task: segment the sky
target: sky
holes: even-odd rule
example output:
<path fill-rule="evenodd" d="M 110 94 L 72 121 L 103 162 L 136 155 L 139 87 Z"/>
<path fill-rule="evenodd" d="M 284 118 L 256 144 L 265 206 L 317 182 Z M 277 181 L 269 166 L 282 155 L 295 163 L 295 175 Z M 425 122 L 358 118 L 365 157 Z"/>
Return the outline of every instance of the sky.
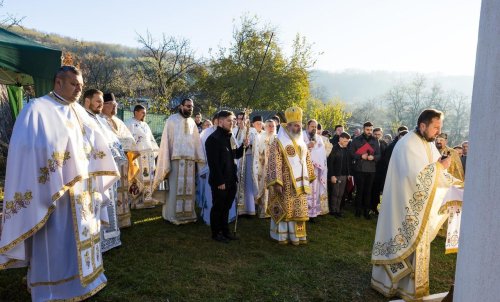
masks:
<path fill-rule="evenodd" d="M 257 16 L 263 24 L 269 24 L 276 28 L 276 37 L 286 53 L 290 54 L 292 41 L 298 32 L 305 37 L 319 56 L 315 68 L 335 72 L 351 69 L 367 71 L 385 70 L 399 72 L 439 73 L 447 75 L 473 75 L 474 70 L 480 10 L 480 0 L 269 0 L 202 0 L 164 1 L 90 0 L 71 1 L 53 0 L 3 0 L 3 6 L 0 10 L 2 16 L 8 13 L 17 17 L 26 17 L 22 22 L 23 27 L 33 28 L 46 33 L 55 33 L 85 41 L 96 41 L 138 47 L 137 34 L 145 34 L 148 30 L 156 39 L 163 35 L 188 38 L 196 54 L 201 57 L 208 57 L 210 49 L 216 50 L 220 46 L 229 46 L 233 29 L 243 15 Z"/>

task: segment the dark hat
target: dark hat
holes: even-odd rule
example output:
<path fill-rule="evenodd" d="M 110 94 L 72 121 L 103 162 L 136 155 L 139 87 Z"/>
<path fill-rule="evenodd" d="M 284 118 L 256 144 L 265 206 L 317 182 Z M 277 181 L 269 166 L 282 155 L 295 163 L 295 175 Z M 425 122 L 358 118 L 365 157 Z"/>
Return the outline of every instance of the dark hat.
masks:
<path fill-rule="evenodd" d="M 252 119 L 252 123 L 259 121 L 261 121 L 262 123 L 263 119 L 262 116 L 258 115 L 256 117 L 255 115 Z"/>
<path fill-rule="evenodd" d="M 115 97 L 113 93 L 106 93 L 103 95 L 103 99 L 105 103 L 108 102 L 116 101 Z"/>

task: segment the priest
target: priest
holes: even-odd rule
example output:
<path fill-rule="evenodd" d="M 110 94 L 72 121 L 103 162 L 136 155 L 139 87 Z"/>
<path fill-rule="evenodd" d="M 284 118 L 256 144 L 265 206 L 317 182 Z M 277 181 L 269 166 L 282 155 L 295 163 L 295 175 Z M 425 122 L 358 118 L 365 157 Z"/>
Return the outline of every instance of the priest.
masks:
<path fill-rule="evenodd" d="M 201 146 L 201 142 L 197 126 L 195 122 L 191 117 L 194 106 L 194 101 L 188 98 L 183 100 L 179 106 L 178 113 L 171 115 L 167 120 L 163 131 L 158 159 L 156 174 L 153 187 L 157 188 L 162 181 L 167 177 L 169 186 L 167 199 L 163 206 L 162 215 L 165 220 L 177 225 L 196 221 L 197 217 L 195 210 L 195 179 L 196 171 L 201 169 L 205 165 L 206 159 Z"/>
<path fill-rule="evenodd" d="M 133 199 L 131 207 L 136 209 L 147 208 L 151 208 L 159 204 L 158 200 L 153 199 L 153 183 L 156 167 L 155 160 L 158 155 L 159 148 L 149 126 L 145 121 L 146 113 L 146 109 L 143 105 L 139 104 L 134 107 L 133 117 L 124 123 L 131 132 L 136 143 L 134 151 L 139 154 L 135 162 L 138 169 L 137 177 L 132 180 L 129 187 L 129 192 Z"/>
<path fill-rule="evenodd" d="M 378 220 L 374 244 L 371 257 L 373 266 L 371 284 L 373 288 L 387 297 L 398 295 L 406 301 L 420 301 L 425 296 L 429 294 L 429 275 L 430 245 L 447 216 L 439 213 L 444 196 L 453 183 L 460 182 L 445 171 L 450 165 L 451 157 L 442 158 L 436 147 L 434 142 L 441 129 L 443 121 L 443 113 L 433 109 L 425 109 L 418 118 L 416 129 L 403 137 L 395 147 L 390 160 L 383 195 L 383 200 Z"/>
<path fill-rule="evenodd" d="M 101 221 L 106 219 L 103 194 L 118 180 L 118 171 L 106 140 L 101 131 L 82 106 L 77 103 L 82 91 L 83 81 L 80 70 L 72 66 L 62 66 L 55 75 L 53 92 L 29 102 L 17 118 L 10 143 L 5 186 L 4 210 L 0 238 L 0 269 L 28 266 L 27 286 L 33 301 L 65 300 L 70 301 L 82 301 L 95 294 L 106 285 L 100 243 Z"/>
<path fill-rule="evenodd" d="M 318 122 L 313 119 L 308 121 L 307 128 L 303 133 L 303 139 L 308 148 L 316 177 L 316 179 L 310 183 L 312 193 L 308 195 L 309 218 L 312 223 L 315 217 L 329 213 L 327 183 L 327 159 L 326 150 L 323 139 L 321 137 L 317 132 Z"/>
<path fill-rule="evenodd" d="M 269 164 L 267 172 L 267 185 L 269 189 L 269 210 L 271 215 L 270 230 L 270 236 L 280 244 L 287 244 L 298 245 L 307 243 L 306 222 L 309 218 L 308 213 L 307 194 L 311 193 L 310 183 L 315 180 L 314 170 L 307 147 L 302 137 L 302 109 L 298 107 L 290 107 L 285 112 L 287 123 L 285 127 L 280 127 L 277 137 L 270 148 Z"/>
<path fill-rule="evenodd" d="M 123 121 L 116 117 L 118 104 L 113 93 L 104 93 L 103 98 L 104 101 L 101 116 L 107 123 L 111 130 L 117 137 L 122 148 L 126 155 L 126 160 L 120 161 L 119 166 L 121 178 L 116 185 L 117 189 L 116 196 L 117 215 L 118 221 L 118 227 L 122 228 L 131 226 L 131 213 L 130 211 L 131 199 L 128 192 L 129 186 L 129 180 L 132 180 L 137 175 L 138 169 L 134 167 L 133 160 L 139 155 L 132 150 L 136 150 L 136 144 L 134 138 Z"/>
<path fill-rule="evenodd" d="M 270 216 L 267 210 L 268 205 L 269 193 L 266 183 L 266 177 L 269 165 L 268 165 L 270 150 L 273 143 L 276 137 L 276 124 L 274 120 L 270 119 L 265 121 L 264 128 L 265 132 L 262 133 L 254 142 L 253 171 L 256 196 L 256 203 L 258 207 L 258 218 L 268 218 Z"/>

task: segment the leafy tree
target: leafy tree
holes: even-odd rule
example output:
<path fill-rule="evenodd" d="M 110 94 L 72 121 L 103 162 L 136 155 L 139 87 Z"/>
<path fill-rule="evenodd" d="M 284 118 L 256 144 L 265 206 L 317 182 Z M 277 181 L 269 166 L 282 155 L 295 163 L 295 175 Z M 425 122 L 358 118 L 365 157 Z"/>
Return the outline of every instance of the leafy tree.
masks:
<path fill-rule="evenodd" d="M 347 121 L 351 117 L 351 113 L 346 111 L 346 104 L 339 99 L 334 99 L 324 103 L 322 101 L 315 99 L 310 99 L 307 105 L 307 109 L 305 115 L 307 119 L 316 119 L 320 123 L 321 123 L 324 129 L 334 129 L 335 125 L 339 124 L 346 125 Z"/>
<path fill-rule="evenodd" d="M 310 96 L 310 91 L 308 75 L 308 69 L 315 64 L 310 46 L 303 37 L 297 36 L 294 43 L 293 53 L 290 58 L 284 56 L 278 42 L 278 37 L 274 36 L 275 29 L 269 26 L 261 26 L 257 17 L 242 16 L 241 24 L 233 29 L 233 40 L 228 48 L 221 47 L 211 59 L 208 65 L 209 72 L 199 84 L 200 94 L 214 106 L 247 107 L 272 110 L 283 110 L 288 107 L 294 105 L 305 107 Z M 252 93 L 252 89 L 262 64 L 260 76 Z M 269 40 L 273 34 L 273 40 Z M 268 43 L 269 47 L 266 54 Z"/>

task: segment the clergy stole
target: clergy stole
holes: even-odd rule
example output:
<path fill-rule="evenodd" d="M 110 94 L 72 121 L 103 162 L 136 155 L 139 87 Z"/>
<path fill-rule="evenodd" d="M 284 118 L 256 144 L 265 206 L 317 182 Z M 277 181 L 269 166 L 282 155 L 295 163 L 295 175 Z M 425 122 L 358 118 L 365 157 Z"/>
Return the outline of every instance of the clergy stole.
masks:
<path fill-rule="evenodd" d="M 194 187 L 195 175 L 195 161 L 189 160 L 181 159 L 177 161 L 178 163 L 178 169 L 177 186 L 176 190 L 177 194 L 176 199 L 176 213 L 175 213 L 177 217 L 190 217 L 194 209 L 194 192 L 192 191 Z"/>
<path fill-rule="evenodd" d="M 103 199 L 96 186 L 95 175 L 78 182 L 70 189 L 70 195 L 73 220 L 73 225 L 77 249 L 78 265 L 81 284 L 85 287 L 104 271 L 100 247 L 100 242 L 101 210 Z"/>
<path fill-rule="evenodd" d="M 463 193 L 463 189 L 458 187 L 452 186 L 448 191 L 444 198 L 441 206 L 439 210 L 439 214 L 444 214 L 448 216 L 448 220 L 446 234 L 445 252 L 446 254 L 458 252 L 459 237 L 461 218 L 462 211 Z"/>

